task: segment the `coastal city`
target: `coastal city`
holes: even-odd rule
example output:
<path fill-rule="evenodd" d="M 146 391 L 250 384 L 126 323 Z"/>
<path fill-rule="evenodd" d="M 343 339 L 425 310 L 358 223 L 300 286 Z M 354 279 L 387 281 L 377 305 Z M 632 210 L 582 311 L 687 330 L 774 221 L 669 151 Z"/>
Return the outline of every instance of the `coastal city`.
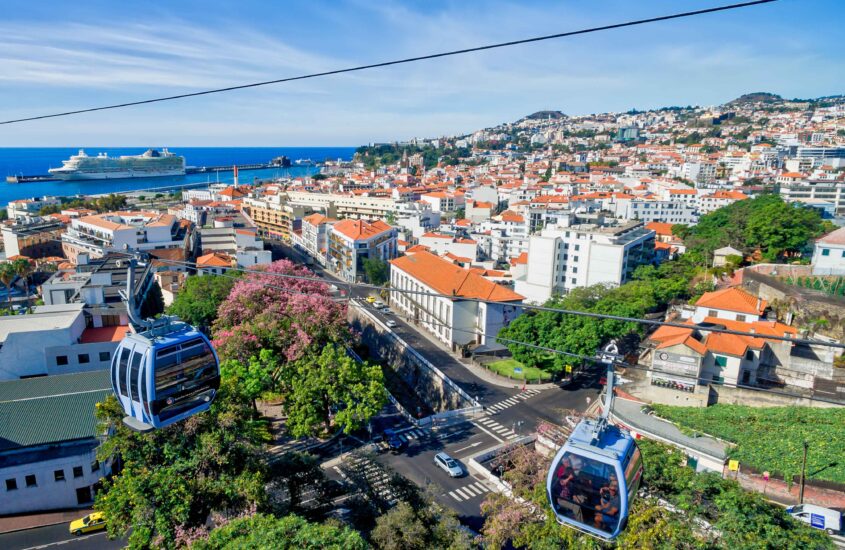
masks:
<path fill-rule="evenodd" d="M 478 549 L 482 548 L 845 549 L 845 95 L 797 98 L 751 89 L 712 105 L 671 105 L 592 113 L 533 109 L 499 124 L 344 147 L 73 147 L 0 150 L 5 169 L 0 217 L 0 541 L 4 548 L 193 548 Z"/>

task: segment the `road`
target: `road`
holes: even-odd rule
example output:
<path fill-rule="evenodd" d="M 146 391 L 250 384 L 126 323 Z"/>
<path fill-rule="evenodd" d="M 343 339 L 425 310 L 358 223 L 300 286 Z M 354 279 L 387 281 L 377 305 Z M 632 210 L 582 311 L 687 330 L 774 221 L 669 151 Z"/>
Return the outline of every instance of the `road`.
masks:
<path fill-rule="evenodd" d="M 29 550 L 53 548 L 87 550 L 107 550 L 125 548 L 126 540 L 109 540 L 104 531 L 85 535 L 77 537 L 69 533 L 69 523 L 54 525 L 14 532 L 0 535 L 0 547 L 4 550 Z"/>

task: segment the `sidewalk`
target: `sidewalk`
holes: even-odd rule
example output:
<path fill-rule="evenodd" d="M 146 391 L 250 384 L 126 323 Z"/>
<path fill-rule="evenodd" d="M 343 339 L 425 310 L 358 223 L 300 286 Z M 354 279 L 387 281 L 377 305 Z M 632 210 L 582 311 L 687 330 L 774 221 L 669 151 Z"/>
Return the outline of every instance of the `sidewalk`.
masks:
<path fill-rule="evenodd" d="M 80 518 L 92 512 L 93 508 L 81 508 L 77 509 L 65 510 L 50 512 L 36 513 L 5 517 L 0 517 L 0 534 L 46 526 L 67 523 Z"/>
<path fill-rule="evenodd" d="M 445 352 L 451 355 L 454 360 L 465 368 L 476 377 L 491 385 L 511 389 L 517 389 L 522 387 L 523 381 L 510 379 L 500 376 L 485 369 L 475 365 L 469 360 L 458 356 L 449 348 L 423 328 L 415 324 L 409 320 L 405 320 L 407 325 L 418 334 Z M 551 389 L 559 386 L 555 383 L 544 383 L 542 384 L 527 384 L 526 387 L 542 390 Z"/>

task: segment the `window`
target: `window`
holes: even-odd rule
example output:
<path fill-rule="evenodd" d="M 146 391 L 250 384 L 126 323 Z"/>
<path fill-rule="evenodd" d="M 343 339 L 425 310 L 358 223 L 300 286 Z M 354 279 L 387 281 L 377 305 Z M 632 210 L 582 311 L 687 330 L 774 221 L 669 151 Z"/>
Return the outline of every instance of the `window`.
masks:
<path fill-rule="evenodd" d="M 102 362 L 107 362 L 111 360 L 110 352 L 106 351 L 104 352 L 99 352 L 99 360 Z"/>
<path fill-rule="evenodd" d="M 744 322 L 746 321 L 746 316 L 741 314 L 737 314 L 736 319 L 737 321 Z"/>
<path fill-rule="evenodd" d="M 37 483 L 36 476 L 33 474 L 29 475 L 26 475 L 25 478 L 26 486 L 29 487 L 37 487 Z"/>
<path fill-rule="evenodd" d="M 81 364 L 86 364 L 90 362 L 90 359 L 89 354 L 79 354 L 78 357 L 78 363 Z"/>
<path fill-rule="evenodd" d="M 78 478 L 83 476 L 83 470 L 82 466 L 77 466 L 73 467 L 73 472 L 74 478 Z"/>
<path fill-rule="evenodd" d="M 98 461 L 96 459 L 91 465 L 91 472 L 93 473 L 99 471 L 100 467 L 100 465 Z"/>
<path fill-rule="evenodd" d="M 9 478 L 11 479 L 6 479 L 5 484 L 6 482 L 6 490 L 9 491 L 17 490 L 17 482 L 15 478 Z"/>
<path fill-rule="evenodd" d="M 68 357 L 63 355 L 61 356 L 57 356 L 56 359 L 56 365 L 59 366 L 63 366 L 68 365 Z"/>
<path fill-rule="evenodd" d="M 718 311 L 716 310 L 711 310 L 713 309 L 709 310 L 707 316 L 710 317 L 718 318 Z"/>
<path fill-rule="evenodd" d="M 830 249 L 822 249 L 822 256 L 829 256 L 830 254 Z"/>
<path fill-rule="evenodd" d="M 64 481 L 65 479 L 65 474 L 63 469 L 58 470 L 54 471 L 54 477 L 55 481 Z"/>
<path fill-rule="evenodd" d="M 716 357 L 715 355 L 715 366 L 720 367 L 726 367 L 727 365 L 727 357 L 717 355 Z"/>

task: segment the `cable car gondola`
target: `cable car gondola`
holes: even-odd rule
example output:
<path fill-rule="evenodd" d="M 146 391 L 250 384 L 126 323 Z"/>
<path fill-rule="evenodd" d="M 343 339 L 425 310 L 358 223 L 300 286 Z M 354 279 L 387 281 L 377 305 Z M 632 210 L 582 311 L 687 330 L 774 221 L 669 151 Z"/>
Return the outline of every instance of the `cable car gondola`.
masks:
<path fill-rule="evenodd" d="M 613 398 L 613 359 L 617 351 L 615 343 L 611 343 L 602 355 L 602 360 L 608 364 L 606 403 L 602 415 L 598 420 L 583 420 L 575 428 L 567 441 L 555 456 L 547 476 L 547 495 L 557 520 L 561 523 L 606 540 L 614 540 L 626 526 L 631 503 L 641 481 L 643 470 L 641 455 L 633 437 L 625 431 L 607 422 Z"/>
<path fill-rule="evenodd" d="M 132 323 L 147 329 L 142 332 L 127 335 L 118 346 L 113 356 L 111 367 L 111 380 L 114 392 L 126 415 L 123 422 L 131 429 L 142 432 L 162 428 L 209 409 L 220 385 L 219 359 L 208 338 L 195 328 L 172 317 L 149 320 L 140 319 L 134 309 L 134 259 L 129 262 L 127 291 L 124 297 Z"/>

